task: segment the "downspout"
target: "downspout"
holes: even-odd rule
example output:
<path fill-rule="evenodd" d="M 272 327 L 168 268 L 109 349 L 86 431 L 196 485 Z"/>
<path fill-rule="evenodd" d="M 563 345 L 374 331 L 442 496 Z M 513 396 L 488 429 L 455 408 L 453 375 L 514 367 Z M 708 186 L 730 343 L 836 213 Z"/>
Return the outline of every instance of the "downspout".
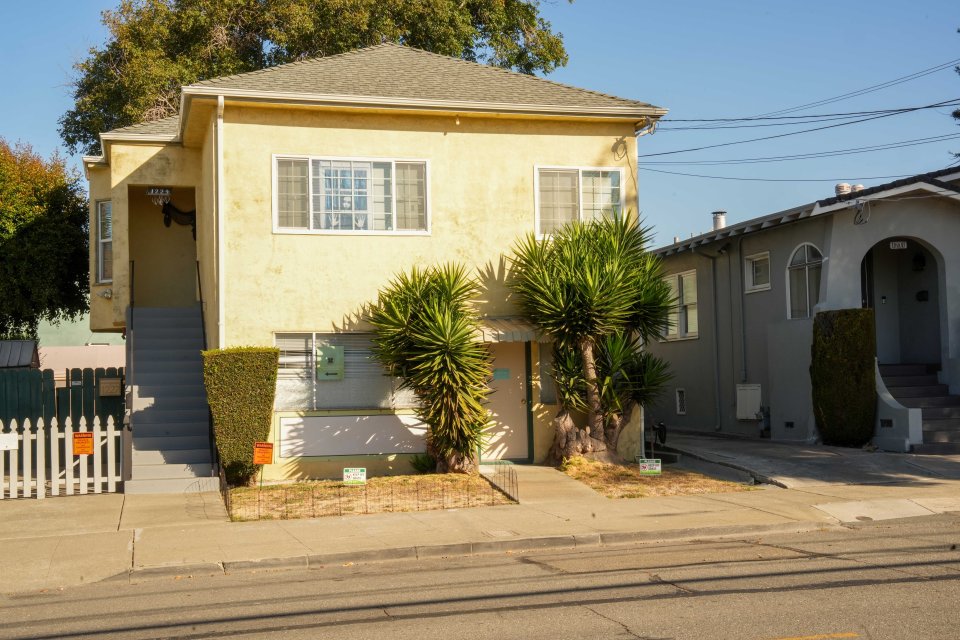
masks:
<path fill-rule="evenodd" d="M 722 428 L 721 417 L 721 398 L 719 342 L 719 319 L 718 296 L 717 269 L 716 261 L 719 256 L 710 255 L 694 249 L 693 253 L 709 259 L 711 263 L 713 318 L 714 383 L 716 423 L 713 430 L 720 432 Z M 726 249 L 721 249 L 720 254 L 724 253 Z"/>
<path fill-rule="evenodd" d="M 218 323 L 218 348 L 222 349 L 226 346 L 225 333 L 225 300 L 224 255 L 223 251 L 224 243 L 223 178 L 223 128 L 224 98 L 221 94 L 217 99 L 216 142 L 216 204 L 217 226 L 216 241 L 217 267 L 216 271 L 217 281 Z"/>

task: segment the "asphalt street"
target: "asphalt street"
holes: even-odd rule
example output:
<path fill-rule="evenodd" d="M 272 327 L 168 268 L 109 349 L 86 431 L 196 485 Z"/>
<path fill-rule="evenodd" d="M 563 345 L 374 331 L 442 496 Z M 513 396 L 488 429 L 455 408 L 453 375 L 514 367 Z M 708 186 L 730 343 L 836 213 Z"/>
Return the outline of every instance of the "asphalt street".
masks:
<path fill-rule="evenodd" d="M 950 514 L 853 526 L 846 529 L 740 539 L 650 544 L 607 548 L 328 566 L 319 569 L 146 579 L 136 584 L 109 581 L 87 586 L 0 596 L 0 638 L 378 638 L 426 640 L 432 638 L 596 638 L 818 640 L 832 638 L 912 639 L 951 639 L 960 637 L 960 514 Z"/>

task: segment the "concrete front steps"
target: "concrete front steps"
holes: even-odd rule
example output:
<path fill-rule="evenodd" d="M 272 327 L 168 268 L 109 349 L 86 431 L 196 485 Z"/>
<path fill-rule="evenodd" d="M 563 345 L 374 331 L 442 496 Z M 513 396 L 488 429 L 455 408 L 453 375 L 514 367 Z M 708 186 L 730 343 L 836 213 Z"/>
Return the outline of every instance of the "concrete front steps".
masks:
<path fill-rule="evenodd" d="M 133 310 L 128 370 L 133 391 L 130 417 L 133 437 L 132 478 L 125 483 L 125 493 L 175 493 L 219 490 L 219 481 L 211 457 L 207 402 L 203 384 L 201 351 L 203 347 L 200 307 L 180 308 L 158 308 L 138 307 Z"/>
<path fill-rule="evenodd" d="M 960 454 L 960 396 L 950 395 L 947 386 L 939 383 L 937 376 L 938 365 L 925 364 L 898 364 L 894 365 L 880 365 L 881 375 L 888 390 L 903 406 L 914 408 L 920 408 L 922 412 L 923 436 L 923 444 L 914 446 L 914 452 L 919 453 L 944 454 Z"/>

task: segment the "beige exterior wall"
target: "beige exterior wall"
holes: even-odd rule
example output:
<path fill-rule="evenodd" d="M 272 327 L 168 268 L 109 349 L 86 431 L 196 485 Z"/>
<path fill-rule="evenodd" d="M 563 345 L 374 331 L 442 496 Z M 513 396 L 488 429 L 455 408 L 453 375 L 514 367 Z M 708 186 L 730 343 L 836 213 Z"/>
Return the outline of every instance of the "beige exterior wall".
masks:
<path fill-rule="evenodd" d="M 457 261 L 479 271 L 485 286 L 483 312 L 490 315 L 513 315 L 504 285 L 505 265 L 502 257 L 521 234 L 534 231 L 534 173 L 536 165 L 623 167 L 626 208 L 636 210 L 636 141 L 630 123 L 584 123 L 461 117 L 459 126 L 454 117 L 340 114 L 320 111 L 226 107 L 224 144 L 225 270 L 226 345 L 272 345 L 274 332 L 358 329 L 358 315 L 395 274 L 414 266 Z M 280 234 L 273 232 L 273 154 L 427 159 L 429 163 L 431 232 L 429 236 Z"/>
<path fill-rule="evenodd" d="M 204 317 L 208 348 L 214 348 L 219 344 L 218 321 L 219 317 L 217 275 L 216 217 L 215 213 L 216 205 L 215 179 L 216 173 L 216 114 L 211 112 L 200 150 L 202 179 L 196 191 L 197 221 L 197 253 L 200 264 L 200 278 Z"/>
<path fill-rule="evenodd" d="M 131 258 L 130 235 L 130 194 L 154 186 L 197 188 L 203 178 L 199 150 L 189 149 L 174 145 L 148 144 L 125 144 L 115 143 L 110 146 L 109 167 L 90 169 L 91 202 L 108 199 L 112 201 L 114 274 L 111 288 L 113 294 L 109 311 L 98 301 L 91 309 L 91 329 L 95 331 L 118 330 L 124 326 L 124 315 L 129 302 L 129 262 Z M 91 299 L 95 300 L 106 286 L 91 286 Z M 95 222 L 95 209 L 91 208 L 91 229 Z"/>
<path fill-rule="evenodd" d="M 198 149 L 177 146 L 113 144 L 109 168 L 91 170 L 91 199 L 113 199 L 115 276 L 113 301 L 95 301 L 91 311 L 94 331 L 120 327 L 129 301 L 130 219 L 130 195 L 150 186 L 194 187 L 197 214 L 197 256 L 200 262 L 208 345 L 218 345 L 218 279 L 224 288 L 224 346 L 273 345 L 275 332 L 362 330 L 361 312 L 391 278 L 412 266 L 457 261 L 477 271 L 484 285 L 482 312 L 491 316 L 515 314 L 505 288 L 506 264 L 504 256 L 520 235 L 535 231 L 535 167 L 622 167 L 625 209 L 637 213 L 636 142 L 630 122 L 590 122 L 482 117 L 452 116 L 339 113 L 317 110 L 228 106 L 224 115 L 222 185 L 216 185 L 216 115 L 211 113 Z M 274 233 L 274 155 L 423 159 L 428 161 L 430 234 L 418 236 Z M 370 474 L 409 473 L 408 454 L 381 456 L 315 457 L 280 460 L 264 469 L 265 480 L 340 476 L 344 466 L 366 466 Z M 531 405 L 534 463 L 545 460 L 553 440 L 552 421 L 559 407 L 540 403 L 539 344 L 531 345 Z M 224 272 L 218 276 L 218 245 L 223 246 Z M 277 412 L 269 439 L 276 440 L 279 416 L 291 413 Z M 223 243 L 218 243 L 217 215 L 224 227 Z M 221 190 L 223 210 L 218 212 L 217 189 Z M 374 410 L 325 413 L 378 413 Z M 320 411 L 292 415 L 324 415 Z"/>
<path fill-rule="evenodd" d="M 113 283 L 97 283 L 98 245 L 97 212 L 97 202 L 110 199 L 110 168 L 102 165 L 94 165 L 88 168 L 88 177 L 90 194 L 89 205 L 89 253 L 90 275 L 90 326 L 93 331 L 120 331 L 122 327 L 114 326 L 113 301 L 102 296 L 108 289 L 112 291 Z M 116 262 L 116 248 L 114 247 L 113 254 Z"/>

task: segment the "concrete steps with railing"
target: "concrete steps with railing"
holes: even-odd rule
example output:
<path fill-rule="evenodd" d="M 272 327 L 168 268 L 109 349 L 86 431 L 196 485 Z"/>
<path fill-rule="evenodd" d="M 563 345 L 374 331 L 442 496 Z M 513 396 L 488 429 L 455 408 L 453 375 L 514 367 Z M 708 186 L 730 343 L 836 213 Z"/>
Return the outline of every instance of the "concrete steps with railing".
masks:
<path fill-rule="evenodd" d="M 884 383 L 889 391 L 903 406 L 922 409 L 923 444 L 913 446 L 915 453 L 960 454 L 960 396 L 951 395 L 946 385 L 939 383 L 937 376 L 937 366 L 928 364 L 897 364 L 879 366 Z"/>
<path fill-rule="evenodd" d="M 128 370 L 133 393 L 129 409 L 133 440 L 132 463 L 132 477 L 124 484 L 127 493 L 179 493 L 187 491 L 218 491 L 219 483 L 211 456 L 207 401 L 203 384 L 201 351 L 203 347 L 202 321 L 199 307 L 181 308 L 156 308 L 138 307 L 133 310 Z"/>

